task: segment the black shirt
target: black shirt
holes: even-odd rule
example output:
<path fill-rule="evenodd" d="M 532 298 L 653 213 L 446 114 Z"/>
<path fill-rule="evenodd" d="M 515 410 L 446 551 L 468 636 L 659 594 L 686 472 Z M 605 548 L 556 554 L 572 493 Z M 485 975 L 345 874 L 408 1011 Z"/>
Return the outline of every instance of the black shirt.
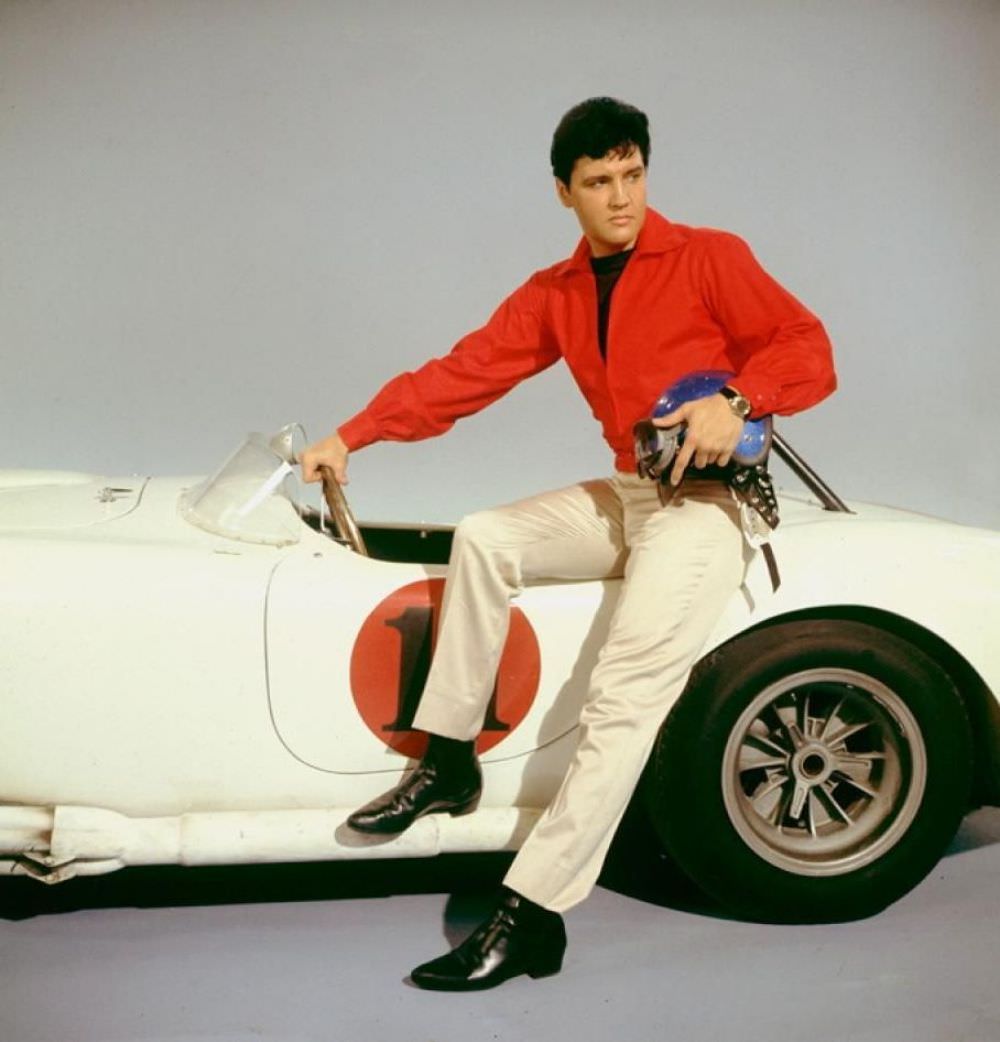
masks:
<path fill-rule="evenodd" d="M 630 249 L 602 257 L 591 257 L 590 264 L 596 278 L 598 302 L 598 323 L 599 347 L 602 358 L 606 358 L 607 335 L 611 296 L 613 290 L 633 251 Z"/>

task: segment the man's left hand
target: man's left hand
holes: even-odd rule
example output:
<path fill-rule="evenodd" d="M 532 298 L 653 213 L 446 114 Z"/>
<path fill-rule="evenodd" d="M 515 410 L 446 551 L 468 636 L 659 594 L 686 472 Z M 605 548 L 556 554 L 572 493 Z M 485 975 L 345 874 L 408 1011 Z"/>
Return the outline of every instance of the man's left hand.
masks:
<path fill-rule="evenodd" d="M 676 456 L 670 477 L 670 484 L 679 486 L 686 468 L 693 460 L 695 467 L 700 468 L 712 463 L 724 466 L 728 463 L 741 437 L 744 422 L 734 413 L 725 397 L 720 394 L 713 395 L 687 402 L 672 412 L 652 420 L 655 426 L 666 428 L 683 422 L 687 425 L 683 444 Z"/>

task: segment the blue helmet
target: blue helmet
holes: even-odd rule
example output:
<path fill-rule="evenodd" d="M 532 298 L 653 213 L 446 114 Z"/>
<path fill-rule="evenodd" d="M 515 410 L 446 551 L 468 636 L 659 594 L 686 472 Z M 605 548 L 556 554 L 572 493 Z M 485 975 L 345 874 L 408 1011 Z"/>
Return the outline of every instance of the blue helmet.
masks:
<path fill-rule="evenodd" d="M 665 472 L 684 438 L 684 424 L 669 428 L 658 428 L 648 419 L 636 424 L 633 430 L 639 473 L 657 478 Z M 710 396 L 718 392 L 736 374 L 720 370 L 703 370 L 688 374 L 672 383 L 660 396 L 653 407 L 652 418 L 658 418 L 671 412 L 690 401 Z M 758 419 L 744 421 L 743 433 L 732 456 L 732 462 L 739 466 L 753 466 L 764 461 L 770 449 L 772 434 L 772 417 L 768 415 Z"/>

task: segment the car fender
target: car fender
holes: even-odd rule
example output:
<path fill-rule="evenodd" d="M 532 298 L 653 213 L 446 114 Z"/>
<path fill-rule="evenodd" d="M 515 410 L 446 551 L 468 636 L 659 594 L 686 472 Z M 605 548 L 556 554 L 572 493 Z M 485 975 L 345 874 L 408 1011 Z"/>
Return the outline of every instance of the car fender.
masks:
<path fill-rule="evenodd" d="M 777 590 L 772 590 L 762 553 L 755 554 L 749 565 L 744 586 L 721 617 L 706 645 L 707 652 L 742 632 L 767 621 L 804 611 L 821 612 L 823 608 L 866 608 L 904 618 L 936 635 L 959 653 L 997 695 L 1000 690 L 1000 644 L 996 640 L 996 621 L 1000 604 L 1000 534 L 941 522 L 872 520 L 845 514 L 832 514 L 812 522 L 779 528 L 771 539 L 782 579 Z"/>

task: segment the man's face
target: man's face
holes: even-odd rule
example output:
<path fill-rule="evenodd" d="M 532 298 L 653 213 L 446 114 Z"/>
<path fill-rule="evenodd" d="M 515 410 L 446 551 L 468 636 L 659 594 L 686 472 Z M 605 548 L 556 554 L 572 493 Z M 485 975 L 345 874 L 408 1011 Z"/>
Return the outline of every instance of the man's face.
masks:
<path fill-rule="evenodd" d="M 594 257 L 606 256 L 633 247 L 644 221 L 646 209 L 646 173 L 641 154 L 637 148 L 622 157 L 612 152 L 599 159 L 584 156 L 577 159 L 572 170 L 569 187 L 557 178 L 556 183 L 558 196 L 563 205 L 574 210 Z"/>

